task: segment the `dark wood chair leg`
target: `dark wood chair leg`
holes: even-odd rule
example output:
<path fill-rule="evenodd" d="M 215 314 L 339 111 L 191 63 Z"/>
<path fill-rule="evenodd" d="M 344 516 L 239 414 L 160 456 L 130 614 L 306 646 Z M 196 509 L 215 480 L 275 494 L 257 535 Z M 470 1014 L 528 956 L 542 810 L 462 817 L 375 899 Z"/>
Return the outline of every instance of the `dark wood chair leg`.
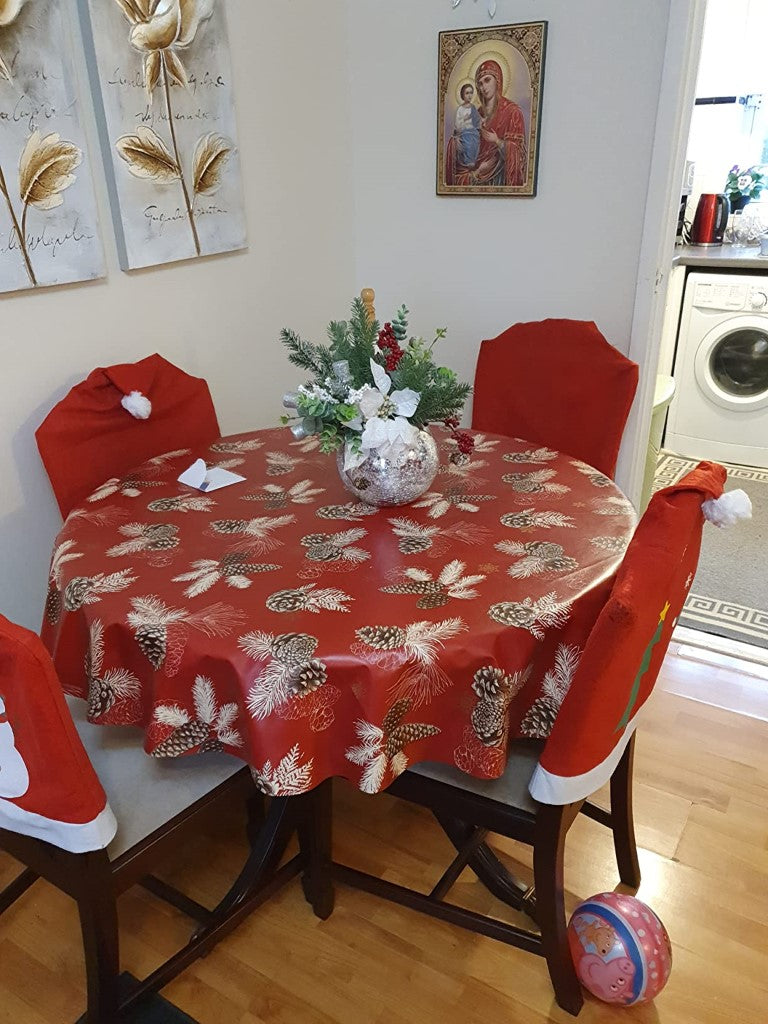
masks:
<path fill-rule="evenodd" d="M 635 746 L 635 735 L 633 734 L 618 765 L 613 774 L 610 785 L 611 811 L 611 819 L 615 851 L 620 877 L 623 884 L 636 890 L 640 887 L 641 877 L 635 834 L 633 814 L 633 766 Z"/>
<path fill-rule="evenodd" d="M 4 913 L 7 909 L 15 903 L 34 883 L 40 876 L 28 867 L 11 883 L 0 893 L 0 914 Z"/>
<path fill-rule="evenodd" d="M 260 792 L 254 789 L 254 791 L 248 799 L 246 803 L 247 817 L 246 832 L 249 842 L 252 847 L 258 843 L 261 830 L 264 824 L 266 816 L 265 801 L 264 795 Z"/>
<path fill-rule="evenodd" d="M 114 1024 L 118 1019 L 119 994 L 118 990 L 119 968 L 119 938 L 116 900 L 109 863 L 105 853 L 89 855 L 83 869 L 83 882 L 77 900 L 83 940 L 87 983 L 87 1024 Z"/>
<path fill-rule="evenodd" d="M 302 885 L 306 899 L 311 905 L 316 916 L 325 921 L 333 911 L 335 899 L 332 875 L 332 780 L 330 778 L 301 798 L 303 803 L 298 829 L 300 849 L 304 860 L 304 869 L 302 877 Z"/>
<path fill-rule="evenodd" d="M 536 918 L 541 930 L 542 944 L 557 1002 L 566 1011 L 574 1015 L 579 1013 L 583 1004 L 583 996 L 569 950 L 563 888 L 563 871 L 565 838 L 573 816 L 569 807 L 540 805 L 537 815 L 534 850 L 534 873 L 536 893 Z"/>

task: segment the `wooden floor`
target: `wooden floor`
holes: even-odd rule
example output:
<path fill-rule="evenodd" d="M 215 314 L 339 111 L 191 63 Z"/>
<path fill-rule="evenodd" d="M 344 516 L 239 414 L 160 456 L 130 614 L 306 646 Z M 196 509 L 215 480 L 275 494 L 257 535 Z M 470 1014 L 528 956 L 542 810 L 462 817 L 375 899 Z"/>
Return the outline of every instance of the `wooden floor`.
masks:
<path fill-rule="evenodd" d="M 674 943 L 673 977 L 654 1005 L 619 1011 L 589 999 L 579 1019 L 584 1024 L 631 1020 L 639 1024 L 764 1024 L 768 1019 L 768 724 L 664 691 L 657 696 L 640 731 L 636 764 L 636 799 L 643 882 L 639 895 L 664 919 Z M 336 911 L 327 923 L 316 921 L 295 882 L 166 990 L 167 997 L 203 1024 L 430 1024 L 571 1021 L 553 1002 L 543 960 L 350 890 L 338 890 Z M 82 1012 L 84 1001 L 80 940 L 73 905 L 40 882 L 0 922 L 0 1023 L 69 1024 Z M 449 857 L 449 847 L 426 813 L 386 797 L 366 797 L 338 783 L 335 856 L 396 881 L 429 886 Z M 137 889 L 120 902 L 124 967 L 142 975 L 188 936 L 187 920 Z M 610 836 L 594 822 L 579 820 L 570 834 L 565 868 L 569 903 L 617 885 Z M 232 821 L 218 838 L 204 838 L 168 873 L 201 899 L 214 900 L 240 865 L 239 822 Z M 466 872 L 453 895 L 468 907 L 490 910 L 495 903 Z M 673 655 L 665 670 L 669 687 L 691 676 L 690 664 Z M 525 851 L 508 842 L 502 850 L 527 870 L 531 862 Z M 1 859 L 0 885 L 11 879 L 16 865 Z"/>

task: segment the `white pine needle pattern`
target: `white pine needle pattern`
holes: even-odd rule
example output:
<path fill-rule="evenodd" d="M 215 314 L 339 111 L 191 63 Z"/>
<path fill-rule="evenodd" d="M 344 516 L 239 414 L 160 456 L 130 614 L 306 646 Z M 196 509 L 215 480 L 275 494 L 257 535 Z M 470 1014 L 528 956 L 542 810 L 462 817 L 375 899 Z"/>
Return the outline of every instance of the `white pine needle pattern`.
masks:
<path fill-rule="evenodd" d="M 268 452 L 266 455 L 266 471 L 268 476 L 276 476 L 289 474 L 300 464 L 302 460 L 283 452 Z"/>
<path fill-rule="evenodd" d="M 244 496 L 244 500 L 268 500 L 278 501 L 283 504 L 291 503 L 296 504 L 311 504 L 319 494 L 324 493 L 324 488 L 315 487 L 312 480 L 303 480 L 286 489 L 276 484 L 266 484 L 260 493 Z"/>
<path fill-rule="evenodd" d="M 260 572 L 274 571 L 280 569 L 279 565 L 262 563 L 256 564 L 242 563 L 242 571 L 236 571 L 236 566 L 225 568 L 220 560 L 212 559 L 203 559 L 192 562 L 192 568 L 189 572 L 173 577 L 173 582 L 190 582 L 190 586 L 184 589 L 185 596 L 192 598 L 199 596 L 209 590 L 218 583 L 222 581 L 230 587 L 243 590 L 249 588 L 253 582 L 247 572 Z"/>
<path fill-rule="evenodd" d="M 414 503 L 414 507 L 423 507 L 429 509 L 428 516 L 434 519 L 440 518 L 450 511 L 452 506 L 469 513 L 477 513 L 480 509 L 478 502 L 484 502 L 496 499 L 494 495 L 483 495 L 471 493 L 463 493 L 451 491 L 443 492 L 429 492 L 423 496 L 421 500 Z"/>
<path fill-rule="evenodd" d="M 488 615 L 491 619 L 502 624 L 528 630 L 538 641 L 545 638 L 547 629 L 560 629 L 565 625 L 570 617 L 572 606 L 571 602 L 557 600 L 555 592 L 551 592 L 534 601 L 530 597 L 521 602 L 501 602 L 490 607 Z"/>
<path fill-rule="evenodd" d="M 186 513 L 194 511 L 206 512 L 215 507 L 216 501 L 210 497 L 198 496 L 187 494 L 182 494 L 171 498 L 154 500 L 148 504 L 147 509 L 152 512 L 172 512 Z"/>
<path fill-rule="evenodd" d="M 316 589 L 316 584 L 308 584 L 295 589 L 282 591 L 270 595 L 266 602 L 267 607 L 271 610 L 280 612 L 305 611 L 316 614 L 323 610 L 347 613 L 351 610 L 345 605 L 355 599 L 339 589 L 331 588 Z"/>
<path fill-rule="evenodd" d="M 505 474 L 502 479 L 505 483 L 509 483 L 515 492 L 528 494 L 533 493 L 541 493 L 562 494 L 570 492 L 570 486 L 551 482 L 556 475 L 556 470 L 548 469 L 524 473 Z"/>
<path fill-rule="evenodd" d="M 83 599 L 83 604 L 91 604 L 99 602 L 102 595 L 108 593 L 116 593 L 132 585 L 138 577 L 130 576 L 132 569 L 128 568 L 111 574 L 98 574 L 90 579 L 91 585 Z"/>
<path fill-rule="evenodd" d="M 55 547 L 52 554 L 50 569 L 50 578 L 58 587 L 61 582 L 61 575 L 63 566 L 68 562 L 76 560 L 83 557 L 83 553 L 74 550 L 76 544 L 74 540 L 65 540 Z"/>
<path fill-rule="evenodd" d="M 263 442 L 253 439 L 244 439 L 246 440 L 226 441 L 213 442 L 210 446 L 210 450 L 216 453 L 220 453 L 239 454 L 258 450 L 263 446 Z"/>
<path fill-rule="evenodd" d="M 545 675 L 542 684 L 543 694 L 553 700 L 558 708 L 562 705 L 571 685 L 582 654 L 581 649 L 575 645 L 560 644 L 557 648 L 554 668 L 549 670 Z"/>
<path fill-rule="evenodd" d="M 593 499 L 592 506 L 597 514 L 604 516 L 629 516 L 634 517 L 636 513 L 633 505 L 629 500 L 618 496 L 611 496 L 602 499 L 600 498 Z"/>
<path fill-rule="evenodd" d="M 283 797 L 299 795 L 306 792 L 312 787 L 313 759 L 311 758 L 303 764 L 300 763 L 303 756 L 297 743 L 281 760 L 277 766 L 273 768 L 271 761 L 266 761 L 261 769 L 254 769 L 254 776 L 258 788 L 267 795 Z"/>
<path fill-rule="evenodd" d="M 296 517 L 292 514 L 276 517 L 260 517 L 248 520 L 215 520 L 210 524 L 215 533 L 243 537 L 235 546 L 236 550 L 256 554 L 260 554 L 274 549 L 280 546 L 285 542 L 272 536 L 272 532 L 293 523 Z"/>
<path fill-rule="evenodd" d="M 529 508 L 520 512 L 508 513 L 501 517 L 500 522 L 507 527 L 514 529 L 527 530 L 537 528 L 545 529 L 558 528 L 575 528 L 574 517 L 554 511 Z"/>
<path fill-rule="evenodd" d="M 504 461 L 512 463 L 523 464 L 541 464 L 552 461 L 558 457 L 558 452 L 545 447 L 541 447 L 537 449 L 505 454 L 503 457 Z"/>

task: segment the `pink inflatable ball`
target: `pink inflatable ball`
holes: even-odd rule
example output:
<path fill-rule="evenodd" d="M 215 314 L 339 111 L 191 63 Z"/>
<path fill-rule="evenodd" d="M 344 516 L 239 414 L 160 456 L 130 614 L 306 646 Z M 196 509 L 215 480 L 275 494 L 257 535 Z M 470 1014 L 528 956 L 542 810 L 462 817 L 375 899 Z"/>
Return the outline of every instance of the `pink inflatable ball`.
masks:
<path fill-rule="evenodd" d="M 611 892 L 595 896 L 581 903 L 573 913 L 569 926 L 569 944 L 577 975 L 586 989 L 604 1002 L 625 1006 L 651 1001 L 662 991 L 669 977 L 672 960 L 671 944 L 664 925 L 650 907 L 634 897 Z"/>

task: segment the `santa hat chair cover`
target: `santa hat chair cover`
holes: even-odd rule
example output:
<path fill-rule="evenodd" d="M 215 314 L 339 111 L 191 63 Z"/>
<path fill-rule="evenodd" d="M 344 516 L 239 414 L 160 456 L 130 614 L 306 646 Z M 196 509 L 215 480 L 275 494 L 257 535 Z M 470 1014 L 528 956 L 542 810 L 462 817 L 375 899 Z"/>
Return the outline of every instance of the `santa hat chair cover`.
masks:
<path fill-rule="evenodd" d="M 525 439 L 575 456 L 607 475 L 613 476 L 623 433 L 638 384 L 638 367 L 610 344 L 593 322 L 550 318 L 546 321 L 516 324 L 494 339 L 482 341 L 474 383 L 473 428 Z M 574 417 L 574 409 L 582 410 L 581 415 Z"/>
<path fill-rule="evenodd" d="M 567 695 L 530 783 L 531 796 L 545 804 L 563 805 L 587 798 L 609 780 L 635 730 L 640 710 L 651 693 L 665 655 L 675 623 L 685 601 L 698 561 L 704 520 L 703 503 L 721 498 L 726 477 L 724 468 L 714 463 L 701 463 L 678 483 L 655 494 L 628 548 L 610 596 L 591 634 Z"/>
<path fill-rule="evenodd" d="M 75 728 L 51 660 L 38 636 L 0 616 L 0 828 L 40 839 L 73 853 L 81 853 L 106 848 L 117 833 L 117 823 Z"/>
<path fill-rule="evenodd" d="M 54 407 L 36 432 L 37 445 L 64 518 L 103 481 L 133 469 L 152 456 L 175 450 L 196 448 L 208 444 L 221 434 L 207 383 L 203 379 L 192 377 L 156 353 L 136 363 L 95 369 L 86 380 L 77 385 Z"/>

